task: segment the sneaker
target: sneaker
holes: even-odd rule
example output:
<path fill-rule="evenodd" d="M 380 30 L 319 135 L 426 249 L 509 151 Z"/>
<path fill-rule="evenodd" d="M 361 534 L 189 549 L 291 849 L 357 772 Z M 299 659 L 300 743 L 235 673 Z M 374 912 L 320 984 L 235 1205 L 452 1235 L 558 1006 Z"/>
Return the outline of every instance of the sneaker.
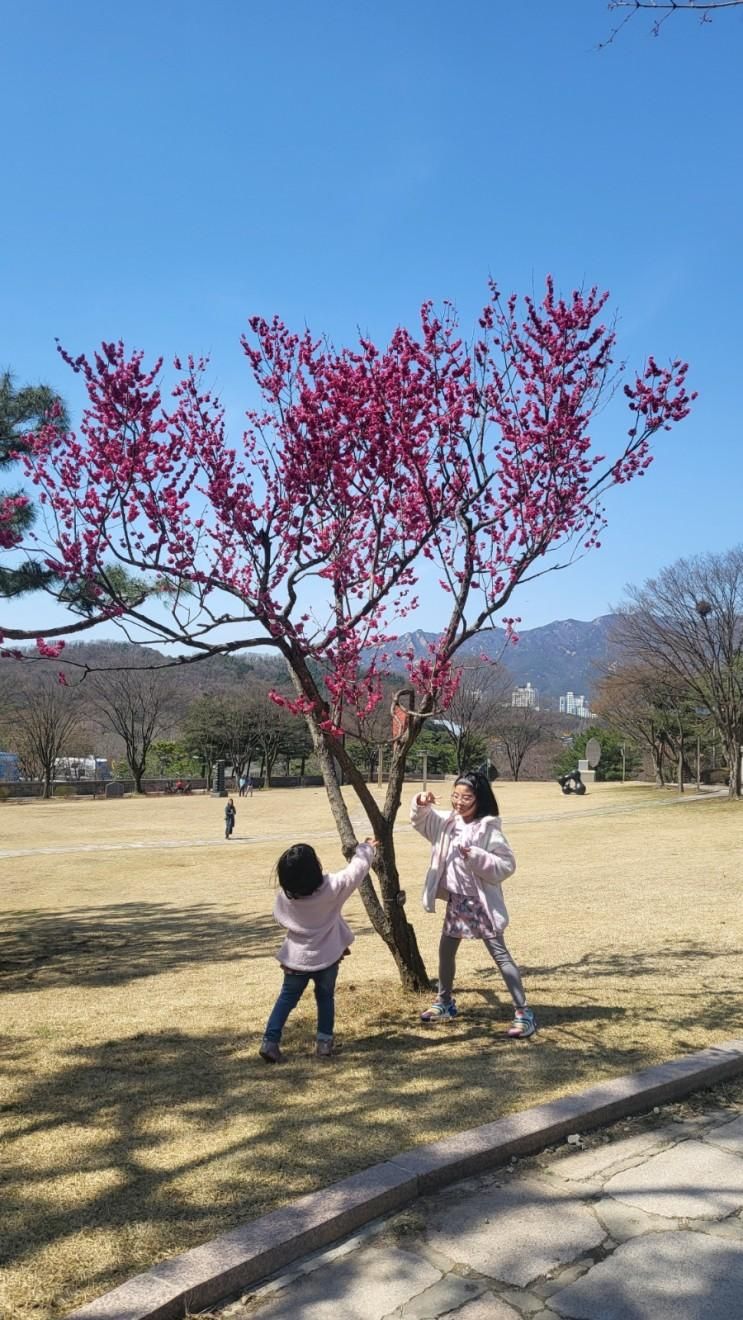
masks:
<path fill-rule="evenodd" d="M 420 1020 L 425 1023 L 430 1023 L 455 1018 L 458 1013 L 455 999 L 451 998 L 447 1003 L 437 999 L 432 1006 L 420 1015 Z"/>
<path fill-rule="evenodd" d="M 330 1058 L 338 1051 L 339 1047 L 335 1045 L 333 1039 L 318 1039 L 316 1045 L 316 1057 L 323 1059 Z"/>
<path fill-rule="evenodd" d="M 285 1057 L 281 1051 L 278 1043 L 264 1038 L 259 1049 L 259 1056 L 267 1063 L 279 1064 L 285 1062 Z"/>
<path fill-rule="evenodd" d="M 513 1022 L 511 1026 L 506 1033 L 508 1037 L 519 1039 L 525 1039 L 533 1035 L 537 1030 L 537 1022 L 533 1011 L 529 1007 L 522 1010 L 516 1010 Z"/>

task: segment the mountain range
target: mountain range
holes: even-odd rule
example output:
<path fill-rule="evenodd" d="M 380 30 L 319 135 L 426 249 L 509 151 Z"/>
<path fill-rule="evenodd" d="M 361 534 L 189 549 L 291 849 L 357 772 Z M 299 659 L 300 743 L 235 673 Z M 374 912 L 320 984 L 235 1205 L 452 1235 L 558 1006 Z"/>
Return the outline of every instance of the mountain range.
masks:
<path fill-rule="evenodd" d="M 608 661 L 611 632 L 616 616 L 608 613 L 588 622 L 572 619 L 557 621 L 537 628 L 517 630 L 518 642 L 508 643 L 504 629 L 496 628 L 466 642 L 458 654 L 460 658 L 484 655 L 491 660 L 500 659 L 513 676 L 515 686 L 522 686 L 529 682 L 543 696 L 555 699 L 569 691 L 590 697 Z M 412 647 L 417 657 L 426 656 L 428 645 L 437 638 L 435 633 L 418 630 L 399 637 L 395 650 Z"/>
<path fill-rule="evenodd" d="M 499 628 L 481 634 L 464 645 L 457 654 L 457 660 L 472 659 L 480 655 L 502 662 L 511 674 L 515 687 L 530 683 L 544 697 L 554 701 L 569 691 L 590 697 L 607 662 L 611 629 L 616 616 L 607 614 L 588 622 L 571 619 L 556 621 L 538 628 L 519 630 L 517 642 L 509 643 L 504 630 Z M 173 687 L 173 696 L 185 707 L 200 695 L 236 693 L 243 690 L 246 682 L 258 682 L 258 686 L 286 684 L 286 673 L 282 662 L 275 654 L 251 651 L 239 656 L 215 656 L 196 664 L 179 666 L 169 671 Z M 49 663 L 54 672 L 76 661 L 100 668 L 142 664 L 152 660 L 152 654 L 131 642 L 70 643 L 59 661 Z M 416 657 L 424 657 L 438 634 L 417 630 L 398 637 L 393 650 L 412 649 Z M 15 668 L 14 661 L 7 661 L 4 668 L 10 677 Z"/>

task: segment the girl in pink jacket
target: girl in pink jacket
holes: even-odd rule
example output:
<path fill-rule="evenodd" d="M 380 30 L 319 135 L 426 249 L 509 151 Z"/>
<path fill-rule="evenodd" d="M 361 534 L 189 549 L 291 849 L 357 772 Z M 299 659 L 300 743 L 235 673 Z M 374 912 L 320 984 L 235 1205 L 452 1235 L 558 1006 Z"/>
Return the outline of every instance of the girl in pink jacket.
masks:
<path fill-rule="evenodd" d="M 306 844 L 296 844 L 279 857 L 276 869 L 280 890 L 274 905 L 274 918 L 288 933 L 276 956 L 284 973 L 283 986 L 268 1021 L 259 1053 L 266 1063 L 280 1063 L 285 1060 L 279 1045 L 286 1021 L 312 979 L 317 1007 L 317 1057 L 326 1058 L 333 1054 L 334 993 L 339 963 L 356 937 L 341 916 L 341 909 L 369 872 L 376 841 L 368 839 L 356 847 L 354 856 L 343 872 L 325 874 L 313 848 Z"/>
<path fill-rule="evenodd" d="M 453 991 L 457 949 L 462 939 L 481 939 L 498 967 L 514 1004 L 515 1016 L 507 1035 L 525 1039 L 536 1032 L 536 1019 L 528 1005 L 520 973 L 505 944 L 503 932 L 509 920 L 500 883 L 514 873 L 516 864 L 513 852 L 501 830 L 498 807 L 487 777 L 478 771 L 457 777 L 452 794 L 452 812 L 434 810 L 435 796 L 430 793 L 419 795 L 413 800 L 410 817 L 413 827 L 434 845 L 424 888 L 423 907 L 433 913 L 437 899 L 445 899 L 447 906 L 439 949 L 439 974 L 438 993 L 434 1004 L 420 1016 L 425 1023 L 454 1018 L 458 1013 Z"/>

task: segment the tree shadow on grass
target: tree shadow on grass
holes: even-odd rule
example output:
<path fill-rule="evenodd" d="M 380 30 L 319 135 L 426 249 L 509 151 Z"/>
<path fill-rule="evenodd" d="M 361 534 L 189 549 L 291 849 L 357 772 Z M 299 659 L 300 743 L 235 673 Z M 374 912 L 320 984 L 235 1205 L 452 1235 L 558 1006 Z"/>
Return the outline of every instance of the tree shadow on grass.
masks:
<path fill-rule="evenodd" d="M 55 1243 L 70 1242 L 69 1275 L 61 1310 L 81 1301 L 75 1289 L 82 1284 L 87 1294 L 103 1291 L 167 1255 L 176 1253 L 286 1202 L 427 1140 L 493 1120 L 570 1082 L 587 1085 L 592 1063 L 553 1043 L 549 1061 L 527 1045 L 494 1050 L 491 1035 L 474 1022 L 456 1035 L 470 1057 L 452 1051 L 452 1036 L 414 1033 L 398 1021 L 379 1020 L 376 1034 L 346 1039 L 346 1051 L 329 1065 L 315 1061 L 306 1022 L 287 1032 L 289 1063 L 269 1068 L 255 1055 L 256 1040 L 248 1044 L 228 1033 L 149 1032 L 67 1050 L 57 1070 L 39 1078 L 29 1056 L 13 1102 L 2 1105 L 5 1138 L 3 1265 L 35 1264 L 36 1252 Z M 117 1238 L 117 1249 L 93 1256 L 80 1279 L 80 1238 L 101 1231 Z M 143 1261 L 129 1235 L 133 1223 L 153 1254 Z M 64 1186 L 72 1174 L 76 1196 L 72 1204 Z"/>
<path fill-rule="evenodd" d="M 680 941 L 670 941 L 654 950 L 637 949 L 630 952 L 618 951 L 612 947 L 596 949 L 571 962 L 531 966 L 523 968 L 525 976 L 571 977 L 603 978 L 650 976 L 665 976 L 672 964 L 675 974 L 690 963 L 698 964 L 728 955 L 730 951 L 696 941 L 684 940 Z"/>
<path fill-rule="evenodd" d="M 532 1041 L 514 1042 L 503 1035 L 510 1011 L 500 983 L 478 974 L 463 994 L 476 997 L 474 1008 L 452 1023 L 426 1029 L 418 1020 L 421 999 L 409 995 L 387 1003 L 374 986 L 358 989 L 341 981 L 337 996 L 337 1023 L 345 1051 L 325 1065 L 313 1059 L 314 1005 L 310 999 L 290 1020 L 283 1043 L 289 1062 L 269 1068 L 256 1057 L 260 1022 L 251 1040 L 226 1032 L 151 1032 L 67 1048 L 54 1070 L 41 1077 L 31 1045 L 4 1060 L 16 1097 L 4 1106 L 4 1249 L 11 1287 L 22 1293 L 22 1275 L 32 1270 L 44 1289 L 58 1288 L 49 1315 L 58 1315 L 167 1256 L 180 1252 L 309 1192 L 414 1146 L 502 1117 L 508 1113 L 643 1067 L 681 1051 L 680 1034 L 703 1007 L 697 987 L 681 998 L 683 972 L 693 954 L 696 966 L 715 951 L 687 943 L 642 954 L 641 967 L 667 979 L 670 992 L 658 1006 L 669 1034 L 640 1040 L 631 1028 L 637 1010 L 631 998 L 637 958 L 600 950 L 591 955 L 592 976 L 583 999 L 575 965 L 530 971 L 576 983 L 537 1007 L 544 1028 Z M 160 951 L 176 965 L 185 956 L 180 937 L 198 957 L 199 928 L 215 920 L 210 907 L 192 909 L 196 920 L 175 924 L 175 950 L 168 951 L 174 912 L 155 908 L 147 971 Z M 214 958 L 249 956 L 251 927 L 220 916 L 207 955 Z M 42 1250 L 55 1249 L 56 1284 L 47 1283 Z M 743 993 L 725 989 L 731 1012 Z M 710 1019 L 711 1039 L 722 1034 Z M 133 973 L 124 963 L 121 978 Z"/>
<path fill-rule="evenodd" d="M 576 996 L 581 1002 L 573 1004 L 574 1016 L 593 1015 L 596 999 L 603 995 L 601 981 L 633 988 L 634 998 L 642 1000 L 641 1010 L 643 1018 L 675 1032 L 701 1027 L 714 1032 L 719 1039 L 736 1034 L 736 1024 L 743 1020 L 743 986 L 731 967 L 726 973 L 723 962 L 736 956 L 734 949 L 701 942 L 685 940 L 663 944 L 656 949 L 633 952 L 599 949 L 586 954 L 574 961 L 550 966 L 532 966 L 524 969 L 525 979 L 545 978 L 558 987 L 563 980 L 578 985 Z M 543 1024 L 554 1023 L 556 1007 L 553 997 L 538 1013 Z M 648 989 L 642 986 L 643 978 L 661 982 L 663 989 L 655 1001 L 648 1001 Z M 733 980 L 731 989 L 724 984 L 725 975 Z M 690 984 L 690 972 L 696 980 Z"/>
<path fill-rule="evenodd" d="M 276 941 L 276 926 L 272 916 L 232 916 L 217 904 L 201 903 L 182 908 L 164 903 L 133 902 L 95 907 L 73 908 L 57 912 L 31 909 L 4 914 L 0 938 L 0 991 L 19 992 L 73 986 L 112 986 L 189 965 L 242 960 L 271 953 Z"/>

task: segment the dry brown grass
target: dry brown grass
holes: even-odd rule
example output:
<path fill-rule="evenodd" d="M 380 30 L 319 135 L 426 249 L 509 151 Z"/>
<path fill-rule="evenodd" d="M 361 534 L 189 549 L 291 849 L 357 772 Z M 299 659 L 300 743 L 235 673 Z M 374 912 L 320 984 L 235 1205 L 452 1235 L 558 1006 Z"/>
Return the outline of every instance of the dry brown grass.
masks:
<path fill-rule="evenodd" d="M 392 964 L 356 898 L 347 909 L 358 938 L 339 978 L 337 1027 L 345 1052 L 328 1066 L 312 1059 L 313 1001 L 308 994 L 284 1037 L 291 1060 L 283 1069 L 265 1068 L 255 1049 L 279 982 L 270 872 L 286 842 L 306 837 L 331 869 L 342 862 L 322 790 L 275 791 L 238 803 L 237 838 L 222 840 L 222 803 L 206 798 L 0 804 L 2 849 L 53 848 L 57 852 L 3 859 L 0 1007 L 4 1271 L 0 1313 L 14 1320 L 60 1315 L 154 1262 L 406 1147 L 741 1032 L 740 808 L 723 800 L 668 806 L 672 795 L 633 785 L 596 787 L 585 799 L 563 798 L 554 784 L 502 784 L 497 793 L 520 867 L 508 886 L 512 951 L 520 962 L 543 1031 L 524 1046 L 503 1039 L 510 1003 L 481 945 L 462 947 L 459 970 L 460 1020 L 428 1030 L 416 1021 L 422 1003 L 401 993 Z M 440 922 L 418 909 L 427 845 L 402 822 L 398 829 L 399 855 L 412 914 L 432 974 Z M 157 842 L 179 840 L 191 847 L 156 847 Z"/>

